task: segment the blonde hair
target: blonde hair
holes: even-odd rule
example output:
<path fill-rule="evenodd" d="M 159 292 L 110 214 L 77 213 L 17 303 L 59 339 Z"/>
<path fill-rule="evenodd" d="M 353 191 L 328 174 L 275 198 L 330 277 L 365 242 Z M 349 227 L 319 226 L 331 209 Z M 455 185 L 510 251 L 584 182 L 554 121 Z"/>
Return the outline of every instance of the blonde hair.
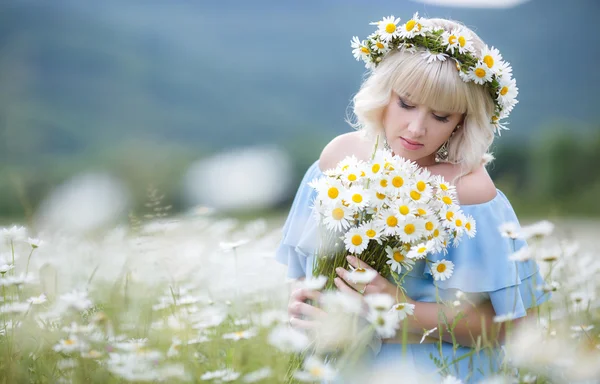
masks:
<path fill-rule="evenodd" d="M 452 136 L 448 146 L 448 162 L 460 164 L 461 170 L 460 175 L 467 174 L 482 164 L 488 163 L 494 158 L 488 151 L 495 137 L 491 121 L 494 110 L 493 99 L 485 87 L 472 82 L 466 83 L 458 76 L 455 60 L 437 61 L 428 64 L 421 55 L 424 50 L 417 47 L 417 53 L 411 53 L 403 49 L 388 53 L 375 69 L 366 77 L 352 102 L 355 119 L 348 119 L 350 125 L 368 135 L 383 134 L 382 118 L 384 109 L 389 103 L 392 92 L 410 97 L 411 102 L 427 105 L 433 109 L 447 112 L 464 114 L 463 128 L 459 130 Z M 447 19 L 427 19 L 433 26 L 449 31 L 459 27 L 466 28 L 461 24 Z M 485 45 L 474 32 L 469 30 L 473 36 L 473 46 L 478 52 Z"/>

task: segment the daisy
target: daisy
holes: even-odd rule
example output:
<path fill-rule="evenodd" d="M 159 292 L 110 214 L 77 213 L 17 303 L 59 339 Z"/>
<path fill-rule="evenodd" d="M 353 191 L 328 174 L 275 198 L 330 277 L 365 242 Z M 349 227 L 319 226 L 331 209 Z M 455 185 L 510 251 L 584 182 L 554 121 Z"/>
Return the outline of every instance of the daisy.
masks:
<path fill-rule="evenodd" d="M 27 302 L 33 305 L 37 305 L 45 303 L 47 300 L 45 294 L 41 294 L 40 296 L 34 297 L 29 297 L 31 298 L 27 299 Z"/>
<path fill-rule="evenodd" d="M 365 300 L 367 304 L 371 310 L 380 312 L 389 311 L 393 304 L 394 304 L 394 300 L 391 296 L 387 294 L 378 293 L 374 294 L 365 295 Z"/>
<path fill-rule="evenodd" d="M 407 199 L 400 199 L 394 203 L 392 209 L 398 214 L 401 219 L 404 219 L 408 217 L 414 217 L 417 215 L 417 211 L 415 203 L 411 200 Z"/>
<path fill-rule="evenodd" d="M 310 341 L 307 335 L 300 331 L 290 327 L 281 325 L 275 328 L 271 331 L 268 337 L 268 343 L 274 346 L 278 349 L 286 353 L 301 352 L 308 346 Z"/>
<path fill-rule="evenodd" d="M 371 182 L 370 187 L 372 186 L 373 190 L 379 193 L 384 194 L 388 194 L 388 190 L 390 192 L 393 190 L 389 187 L 392 185 L 392 178 L 390 175 L 380 174 L 376 179 L 372 179 L 372 184 Z"/>
<path fill-rule="evenodd" d="M 386 262 L 386 264 L 390 265 L 390 268 L 400 274 L 404 265 L 407 269 L 411 269 L 414 264 L 413 260 L 407 258 L 407 257 L 400 247 L 395 247 L 393 248 L 388 245 L 385 249 L 388 259 Z"/>
<path fill-rule="evenodd" d="M 345 189 L 343 185 L 339 180 L 327 177 L 323 177 L 309 183 L 308 185 L 317 190 L 319 198 L 323 203 L 332 202 L 336 202 L 340 200 L 342 196 Z"/>
<path fill-rule="evenodd" d="M 425 231 L 424 226 L 424 220 L 419 218 L 407 218 L 403 222 L 399 224 L 398 234 L 401 240 L 406 243 L 410 243 L 417 240 L 423 236 Z"/>
<path fill-rule="evenodd" d="M 327 281 L 327 277 L 322 275 L 318 275 L 320 276 L 314 277 L 310 276 L 303 281 L 303 286 L 308 289 L 310 290 L 319 291 L 324 288 L 325 285 Z"/>
<path fill-rule="evenodd" d="M 356 254 L 360 254 L 368 247 L 369 239 L 365 235 L 363 231 L 358 228 L 353 228 L 346 232 L 344 237 L 344 241 L 346 248 L 350 253 Z"/>
<path fill-rule="evenodd" d="M 436 175 L 432 177 L 432 184 L 435 188 L 443 193 L 448 194 L 454 196 L 456 195 L 456 187 L 453 185 L 449 183 L 440 175 Z"/>
<path fill-rule="evenodd" d="M 431 63 L 436 61 L 440 61 L 442 62 L 446 60 L 446 59 L 450 56 L 444 53 L 434 53 L 428 50 L 424 52 L 423 52 L 421 56 L 428 62 L 426 63 Z"/>
<path fill-rule="evenodd" d="M 504 130 L 509 130 L 508 126 L 507 128 L 508 123 L 502 122 L 501 121 L 500 117 L 496 115 L 494 115 L 493 117 L 492 115 L 491 123 L 493 127 L 495 133 L 498 133 L 499 137 L 501 135 L 501 131 Z"/>
<path fill-rule="evenodd" d="M 375 270 L 371 269 L 362 268 L 362 267 L 355 268 L 352 266 L 350 266 L 351 270 L 347 275 L 349 280 L 357 284 L 368 284 L 376 277 L 377 273 Z"/>
<path fill-rule="evenodd" d="M 354 36 L 351 41 L 351 46 L 353 50 L 352 52 L 354 56 L 357 61 L 361 60 L 366 60 L 370 57 L 371 52 L 370 48 L 366 45 L 364 41 L 360 41 L 358 37 Z"/>
<path fill-rule="evenodd" d="M 414 314 L 414 310 L 415 306 L 414 304 L 406 303 L 396 303 L 390 310 L 390 312 L 393 312 L 398 318 L 401 321 L 408 316 Z"/>
<path fill-rule="evenodd" d="M 476 223 L 473 217 L 469 215 L 465 215 L 466 219 L 464 226 L 465 233 L 466 233 L 469 238 L 473 238 L 476 234 Z"/>
<path fill-rule="evenodd" d="M 518 95 L 518 88 L 516 85 L 516 80 L 509 75 L 504 75 L 499 77 L 498 82 L 499 82 L 498 93 L 498 101 L 505 107 L 511 108 L 519 102 L 516 98 Z"/>
<path fill-rule="evenodd" d="M 472 38 L 471 34 L 466 30 L 465 29 L 461 29 L 457 31 L 457 38 L 458 44 L 457 46 L 459 53 L 463 54 L 467 52 L 472 53 L 474 53 Z"/>
<path fill-rule="evenodd" d="M 404 38 L 412 38 L 416 36 L 424 34 L 428 30 L 423 25 L 423 19 L 418 16 L 418 11 L 413 16 L 411 20 L 407 21 L 404 25 L 401 26 L 401 30 L 400 35 Z"/>
<path fill-rule="evenodd" d="M 387 42 L 392 40 L 400 35 L 400 31 L 397 25 L 400 21 L 400 18 L 396 18 L 395 19 L 393 15 L 388 17 L 384 17 L 383 20 L 379 22 L 378 27 L 378 33 L 382 40 Z"/>
<path fill-rule="evenodd" d="M 471 67 L 468 74 L 470 79 L 477 84 L 483 85 L 484 84 L 492 81 L 492 75 L 493 75 L 492 71 L 488 68 L 486 64 L 480 60 L 474 67 Z"/>
<path fill-rule="evenodd" d="M 458 48 L 458 35 L 456 30 L 451 30 L 453 31 L 444 31 L 442 35 L 442 40 L 441 44 L 446 47 L 446 51 L 448 51 L 452 53 L 450 54 L 454 54 L 454 50 Z"/>
<path fill-rule="evenodd" d="M 411 247 L 411 250 L 407 253 L 407 258 L 412 259 L 424 259 L 427 255 L 429 253 L 433 250 L 435 245 L 434 241 L 430 240 L 425 243 L 421 243 L 416 245 L 416 246 Z"/>
<path fill-rule="evenodd" d="M 351 165 L 345 168 L 341 173 L 341 180 L 347 185 L 351 185 L 355 183 L 360 181 L 360 180 L 365 174 L 360 165 L 356 164 L 357 165 Z"/>
<path fill-rule="evenodd" d="M 519 238 L 520 236 L 521 231 L 518 223 L 514 222 L 506 222 L 502 224 L 501 224 L 498 229 L 503 237 L 506 237 L 514 240 L 515 239 Z"/>
<path fill-rule="evenodd" d="M 256 331 L 252 329 L 248 329 L 248 330 L 239 331 L 225 334 L 221 337 L 224 339 L 229 339 L 237 341 L 243 339 L 249 339 L 255 336 L 256 335 Z"/>
<path fill-rule="evenodd" d="M 456 196 L 450 194 L 445 192 L 443 192 L 438 194 L 438 198 L 444 205 L 448 206 L 457 205 L 457 203 Z"/>
<path fill-rule="evenodd" d="M 336 379 L 337 373 L 330 365 L 326 364 L 320 359 L 313 355 L 305 359 L 303 363 L 303 370 L 294 372 L 294 377 L 299 380 L 305 382 L 327 382 Z"/>
<path fill-rule="evenodd" d="M 386 312 L 370 311 L 366 318 L 374 327 L 378 335 L 382 338 L 390 338 L 395 336 L 396 332 L 399 327 L 399 318 L 395 312 Z"/>
<path fill-rule="evenodd" d="M 467 219 L 465 215 L 461 212 L 456 212 L 453 217 L 453 220 L 449 223 L 449 228 L 456 231 L 459 235 L 462 234 L 465 230 L 464 226 L 467 221 Z"/>
<path fill-rule="evenodd" d="M 536 223 L 521 228 L 521 232 L 523 240 L 534 239 L 540 239 L 549 236 L 553 232 L 554 228 L 554 224 L 546 220 L 543 220 Z"/>
<path fill-rule="evenodd" d="M 393 236 L 397 234 L 399 230 L 399 225 L 400 221 L 399 216 L 396 211 L 390 210 L 385 210 L 381 212 L 381 218 L 376 221 L 376 225 L 382 229 L 382 233 L 387 236 Z"/>
<path fill-rule="evenodd" d="M 353 213 L 352 210 L 345 206 L 340 202 L 327 206 L 325 211 L 323 220 L 328 229 L 336 231 L 340 231 L 349 227 L 351 218 Z"/>
<path fill-rule="evenodd" d="M 426 203 L 430 200 L 433 195 L 431 187 L 426 187 L 422 190 L 422 186 L 417 183 L 410 187 L 409 194 L 410 198 L 415 202 L 420 203 Z"/>
<path fill-rule="evenodd" d="M 385 192 L 381 192 L 376 189 L 368 188 L 367 192 L 369 196 L 369 201 L 372 203 L 367 208 L 367 212 L 372 214 L 379 210 L 380 208 L 389 203 L 389 196 Z M 372 209 L 376 207 L 378 209 Z"/>
<path fill-rule="evenodd" d="M 508 256 L 508 259 L 512 261 L 517 261 L 521 262 L 526 261 L 531 259 L 535 256 L 534 255 L 530 248 L 526 246 L 520 248 L 520 249 L 513 253 Z"/>
<path fill-rule="evenodd" d="M 491 48 L 486 45 L 481 52 L 481 59 L 492 73 L 497 74 L 501 67 L 502 57 L 497 48 L 491 47 Z"/>
<path fill-rule="evenodd" d="M 380 39 L 375 39 L 372 44 L 371 46 L 372 50 L 383 54 L 387 53 L 390 49 L 389 50 L 389 45 L 387 41 L 383 41 Z"/>
<path fill-rule="evenodd" d="M 381 231 L 379 229 L 372 220 L 368 222 L 364 223 L 359 227 L 359 229 L 364 235 L 368 240 L 374 240 L 379 242 L 379 239 L 381 235 Z"/>
<path fill-rule="evenodd" d="M 363 209 L 369 202 L 369 196 L 366 190 L 358 185 L 354 185 L 347 190 L 344 194 L 344 200 L 348 203 L 350 208 L 356 211 L 356 210 Z"/>
<path fill-rule="evenodd" d="M 458 210 L 457 206 L 453 205 L 453 206 L 444 207 L 440 213 L 443 225 L 449 228 L 451 228 L 453 224 L 454 218 L 458 212 Z"/>
<path fill-rule="evenodd" d="M 389 177 L 389 188 L 397 195 L 399 195 L 401 191 L 405 190 L 407 188 L 406 183 L 410 179 L 408 174 L 402 170 L 395 169 L 394 171 L 390 172 Z"/>
<path fill-rule="evenodd" d="M 431 271 L 435 280 L 445 280 L 451 277 L 453 272 L 454 264 L 450 261 L 443 259 L 437 262 L 436 262 L 431 265 Z"/>

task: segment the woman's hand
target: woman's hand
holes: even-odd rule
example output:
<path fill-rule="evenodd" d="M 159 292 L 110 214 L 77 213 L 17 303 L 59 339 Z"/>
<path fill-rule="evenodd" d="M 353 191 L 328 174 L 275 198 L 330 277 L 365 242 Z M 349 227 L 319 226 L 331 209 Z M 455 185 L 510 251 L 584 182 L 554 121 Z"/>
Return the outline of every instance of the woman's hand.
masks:
<path fill-rule="evenodd" d="M 290 297 L 288 306 L 289 324 L 293 327 L 305 329 L 313 329 L 317 327 L 319 323 L 319 320 L 326 316 L 326 312 L 310 304 L 306 303 L 306 300 L 311 300 L 316 303 L 318 303 L 320 299 L 321 293 L 318 291 L 311 290 L 301 286 L 293 291 Z M 300 318 L 302 316 L 306 317 L 304 319 Z"/>
<path fill-rule="evenodd" d="M 353 282 L 349 277 L 349 271 L 340 267 L 335 270 L 339 277 L 335 278 L 334 282 L 337 288 L 342 292 L 356 296 L 372 294 L 387 294 L 394 298 L 399 290 L 397 286 L 379 274 L 377 273 L 372 281 L 365 285 Z M 347 259 L 350 265 L 355 268 L 363 268 L 369 270 L 374 270 L 369 265 L 353 256 L 347 256 Z M 400 301 L 405 301 L 404 298 Z"/>

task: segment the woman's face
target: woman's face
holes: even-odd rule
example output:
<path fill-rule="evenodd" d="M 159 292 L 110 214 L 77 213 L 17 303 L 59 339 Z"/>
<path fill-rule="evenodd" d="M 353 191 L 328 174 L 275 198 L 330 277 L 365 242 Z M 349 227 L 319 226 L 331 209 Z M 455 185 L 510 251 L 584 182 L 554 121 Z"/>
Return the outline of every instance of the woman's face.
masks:
<path fill-rule="evenodd" d="M 388 143 L 395 154 L 418 163 L 422 166 L 435 164 L 435 154 L 442 144 L 446 141 L 463 118 L 462 114 L 434 110 L 425 105 L 415 104 L 407 97 L 399 95 L 393 92 L 389 103 L 383 113 L 383 125 Z"/>

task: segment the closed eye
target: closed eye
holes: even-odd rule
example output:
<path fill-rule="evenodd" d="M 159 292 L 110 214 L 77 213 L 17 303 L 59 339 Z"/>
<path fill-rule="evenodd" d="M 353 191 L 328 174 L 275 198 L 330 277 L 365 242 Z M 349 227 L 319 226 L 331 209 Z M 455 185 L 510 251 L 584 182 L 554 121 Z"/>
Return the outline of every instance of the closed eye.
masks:
<path fill-rule="evenodd" d="M 400 97 L 399 99 L 399 104 L 402 108 L 407 109 L 412 109 L 415 107 L 410 105 L 409 105 L 404 102 Z"/>
<path fill-rule="evenodd" d="M 440 116 L 433 114 L 434 118 L 438 121 L 443 122 L 445 123 L 449 121 L 448 118 L 448 116 Z"/>

